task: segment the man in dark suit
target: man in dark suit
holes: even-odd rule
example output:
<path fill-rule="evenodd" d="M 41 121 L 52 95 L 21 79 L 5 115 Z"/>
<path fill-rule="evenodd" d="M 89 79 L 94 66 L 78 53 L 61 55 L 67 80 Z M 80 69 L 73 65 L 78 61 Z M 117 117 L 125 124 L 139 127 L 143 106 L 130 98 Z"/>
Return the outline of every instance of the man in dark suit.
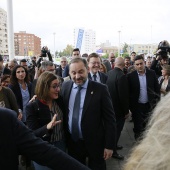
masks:
<path fill-rule="evenodd" d="M 79 48 L 75 48 L 74 50 L 73 48 L 72 55 L 72 59 L 75 58 L 81 57 Z M 67 65 L 64 70 L 63 74 L 63 78 L 70 76 L 69 75 L 69 65 Z"/>
<path fill-rule="evenodd" d="M 109 55 L 108 60 L 107 60 L 102 63 L 106 66 L 107 72 L 113 69 L 114 69 L 115 56 L 113 52 L 109 53 Z"/>
<path fill-rule="evenodd" d="M 61 57 L 60 61 L 60 65 L 56 70 L 56 75 L 61 76 L 59 77 L 64 77 L 64 70 L 67 65 L 68 64 L 67 59 L 64 55 L 63 57 Z"/>
<path fill-rule="evenodd" d="M 115 61 L 115 66 L 113 70 L 111 70 L 107 73 L 108 77 L 108 79 L 106 83 L 108 87 L 112 100 L 112 102 L 116 117 L 117 131 L 117 144 L 121 134 L 125 121 L 129 114 L 129 92 L 127 79 L 124 73 L 123 74 L 124 63 L 124 59 L 121 57 L 117 57 Z M 115 150 L 112 156 L 113 157 L 118 159 L 122 159 L 124 158 L 123 156 L 118 154 Z M 117 145 L 117 149 L 121 149 L 124 148 L 120 145 Z"/>
<path fill-rule="evenodd" d="M 107 87 L 107 86 L 97 82 L 92 81 L 88 79 L 88 68 L 86 60 L 80 58 L 76 58 L 71 60 L 70 64 L 69 64 L 71 80 L 63 83 L 62 90 L 62 94 L 64 101 L 66 110 L 65 121 L 66 132 L 68 147 L 68 152 L 70 155 L 84 164 L 86 163 L 86 157 L 90 158 L 89 159 L 89 167 L 94 170 L 105 170 L 106 168 L 105 160 L 111 157 L 115 146 L 115 137 L 116 126 L 115 117 L 111 100 Z M 76 103 L 80 102 L 77 110 Z M 79 93 L 79 100 L 78 102 L 77 97 Z"/>
<path fill-rule="evenodd" d="M 129 86 L 130 100 L 130 110 L 131 110 L 134 123 L 134 127 L 135 139 L 141 139 L 138 137 L 141 137 L 142 133 L 145 129 L 147 122 L 152 110 L 155 106 L 157 102 L 159 99 L 160 94 L 160 90 L 155 72 L 153 70 L 149 70 L 145 68 L 145 65 L 143 57 L 141 55 L 137 55 L 139 56 L 136 56 L 134 61 L 135 71 L 132 72 L 127 74 L 128 82 Z"/>
<path fill-rule="evenodd" d="M 45 165 L 55 170 L 70 170 L 68 169 L 80 170 L 85 169 L 83 170 L 88 170 L 88 168 L 80 164 L 80 163 L 63 152 L 55 147 L 35 136 L 33 132 L 30 130 L 20 121 L 17 118 L 16 112 L 13 111 L 8 109 L 2 108 L 0 108 L 0 134 L 1 138 L 0 143 L 0 169 L 13 170 L 18 170 L 18 155 L 21 154 L 28 156 L 31 159 L 43 165 Z"/>
<path fill-rule="evenodd" d="M 92 53 L 88 56 L 87 60 L 89 68 L 88 78 L 94 81 L 96 81 L 100 83 L 106 84 L 107 79 L 107 75 L 101 72 L 99 72 L 100 68 L 101 62 L 100 56 L 96 53 Z"/>

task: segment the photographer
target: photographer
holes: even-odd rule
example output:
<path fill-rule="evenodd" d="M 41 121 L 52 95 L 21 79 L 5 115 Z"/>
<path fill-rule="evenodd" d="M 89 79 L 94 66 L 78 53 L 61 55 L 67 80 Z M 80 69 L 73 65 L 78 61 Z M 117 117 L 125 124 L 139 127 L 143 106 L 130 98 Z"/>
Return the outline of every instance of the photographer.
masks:
<path fill-rule="evenodd" d="M 169 64 L 169 59 L 168 54 L 170 51 L 170 46 L 168 42 L 169 41 L 164 40 L 160 42 L 158 46 L 158 51 L 156 53 L 156 60 L 154 60 L 153 59 L 152 64 L 150 69 L 154 70 L 158 78 L 159 77 L 162 75 L 161 69 L 162 71 L 162 66 L 168 64 Z"/>
<path fill-rule="evenodd" d="M 41 62 L 43 61 L 43 58 L 48 56 L 49 61 L 53 62 L 52 57 L 50 51 L 50 49 L 49 51 L 47 46 L 43 46 L 45 47 L 42 47 L 41 53 L 38 60 L 36 64 L 38 68 L 41 66 Z"/>

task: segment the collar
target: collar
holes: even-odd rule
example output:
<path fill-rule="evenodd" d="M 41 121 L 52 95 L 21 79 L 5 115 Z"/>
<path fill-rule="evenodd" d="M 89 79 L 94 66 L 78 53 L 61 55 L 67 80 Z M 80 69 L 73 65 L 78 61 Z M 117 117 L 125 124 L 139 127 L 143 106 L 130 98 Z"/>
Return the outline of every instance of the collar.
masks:
<path fill-rule="evenodd" d="M 85 89 L 87 89 L 88 83 L 89 82 L 88 77 L 86 81 L 83 85 L 80 86 L 83 87 Z M 73 89 L 77 88 L 78 86 L 78 85 L 74 83 L 73 85 Z"/>
<path fill-rule="evenodd" d="M 137 70 L 137 74 L 141 76 L 142 75 L 138 72 Z M 144 75 L 146 75 L 146 68 L 144 74 L 141 74 Z"/>
<path fill-rule="evenodd" d="M 94 73 L 90 72 L 91 77 L 93 77 L 93 75 L 95 75 Z M 99 77 L 99 73 L 97 71 L 96 76 L 98 78 Z"/>
<path fill-rule="evenodd" d="M 22 88 L 22 85 L 18 82 L 20 88 Z M 28 88 L 27 83 L 23 82 L 26 84 L 26 88 L 27 86 Z"/>
<path fill-rule="evenodd" d="M 46 105 L 47 105 L 47 102 L 43 100 L 39 99 L 40 102 Z"/>

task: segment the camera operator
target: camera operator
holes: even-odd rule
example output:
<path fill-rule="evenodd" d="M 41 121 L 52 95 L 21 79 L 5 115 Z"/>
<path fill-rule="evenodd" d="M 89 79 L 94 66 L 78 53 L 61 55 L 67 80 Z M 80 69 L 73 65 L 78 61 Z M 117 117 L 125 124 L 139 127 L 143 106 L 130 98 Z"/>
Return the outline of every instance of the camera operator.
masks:
<path fill-rule="evenodd" d="M 170 51 L 170 46 L 168 42 L 169 41 L 164 40 L 160 42 L 158 46 L 158 50 L 155 55 L 156 55 L 156 60 L 154 60 L 153 59 L 152 64 L 150 69 L 154 70 L 158 78 L 159 77 L 162 75 L 161 69 L 162 71 L 162 66 L 168 64 L 169 64 L 169 59 L 168 54 Z"/>
<path fill-rule="evenodd" d="M 41 66 L 41 62 L 42 62 L 44 57 L 48 57 L 49 61 L 53 62 L 52 57 L 50 51 L 50 49 L 49 51 L 47 46 L 43 46 L 45 47 L 42 47 L 41 53 L 38 60 L 36 64 L 38 68 Z"/>

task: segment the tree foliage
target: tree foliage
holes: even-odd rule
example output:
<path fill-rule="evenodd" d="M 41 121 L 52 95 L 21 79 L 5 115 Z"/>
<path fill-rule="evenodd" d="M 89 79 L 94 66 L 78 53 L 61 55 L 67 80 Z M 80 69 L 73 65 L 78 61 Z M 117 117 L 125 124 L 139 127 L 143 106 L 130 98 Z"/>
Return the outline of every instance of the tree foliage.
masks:
<path fill-rule="evenodd" d="M 129 45 L 126 43 L 124 43 L 123 48 L 123 53 L 127 53 L 128 52 L 127 48 L 128 50 Z"/>
<path fill-rule="evenodd" d="M 72 56 L 73 46 L 68 44 L 64 50 L 59 52 L 57 50 L 56 52 L 56 56 L 61 56 L 59 57 L 66 56 L 71 56 L 71 54 Z"/>

